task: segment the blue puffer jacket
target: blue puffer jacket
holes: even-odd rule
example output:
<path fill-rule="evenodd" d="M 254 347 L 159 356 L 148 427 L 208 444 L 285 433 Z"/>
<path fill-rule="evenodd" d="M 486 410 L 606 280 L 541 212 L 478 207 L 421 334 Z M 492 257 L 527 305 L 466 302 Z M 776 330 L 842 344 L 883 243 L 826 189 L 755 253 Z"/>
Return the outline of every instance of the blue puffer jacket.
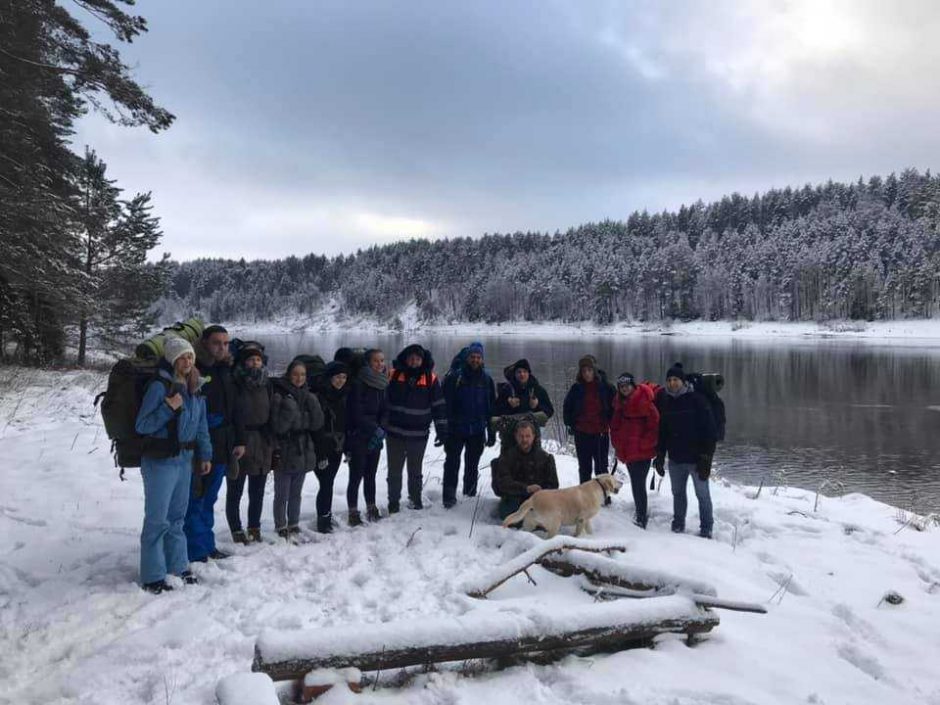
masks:
<path fill-rule="evenodd" d="M 184 388 L 181 392 L 183 403 L 179 411 L 175 412 L 178 416 L 178 440 L 182 443 L 196 442 L 196 458 L 200 461 L 212 460 L 213 451 L 206 418 L 206 402 L 199 389 L 193 396 Z M 164 439 L 168 437 L 168 425 L 174 415 L 174 411 L 163 401 L 167 396 L 167 385 L 157 379 L 148 384 L 136 421 L 136 429 L 139 434 Z M 161 364 L 159 375 L 172 385 L 174 381 L 172 373 Z M 144 458 L 144 463 L 157 464 L 177 461 L 181 456 L 174 458 L 160 459 Z"/>
<path fill-rule="evenodd" d="M 460 369 L 453 369 L 447 374 L 444 384 L 444 394 L 448 418 L 448 434 L 464 438 L 486 434 L 495 407 L 496 391 L 494 382 L 484 368 L 474 371 L 464 364 Z"/>

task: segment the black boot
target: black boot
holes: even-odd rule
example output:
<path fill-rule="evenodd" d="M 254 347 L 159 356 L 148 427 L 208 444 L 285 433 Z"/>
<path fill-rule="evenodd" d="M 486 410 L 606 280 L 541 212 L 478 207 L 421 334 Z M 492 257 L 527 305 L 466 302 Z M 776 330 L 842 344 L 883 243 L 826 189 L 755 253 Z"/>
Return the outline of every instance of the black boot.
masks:
<path fill-rule="evenodd" d="M 260 530 L 260 528 L 249 528 L 247 532 L 248 537 L 250 541 L 258 543 L 262 542 L 263 540 Z"/>
<path fill-rule="evenodd" d="M 399 513 L 400 509 L 400 504 L 398 501 L 392 502 L 390 501 L 388 505 L 388 511 L 389 515 L 395 514 Z"/>
<path fill-rule="evenodd" d="M 373 522 L 377 522 L 382 518 L 379 510 L 376 505 L 367 505 L 367 517 L 368 521 Z"/>
<path fill-rule="evenodd" d="M 142 584 L 142 589 L 155 595 L 158 595 L 164 592 L 172 591 L 174 588 L 163 580 Z"/>
<path fill-rule="evenodd" d="M 331 513 L 326 515 L 317 517 L 317 532 L 328 534 L 333 532 L 333 525 Z"/>
<path fill-rule="evenodd" d="M 214 560 L 221 560 L 229 558 L 230 554 L 217 549 L 215 549 L 210 553 L 208 557 Z"/>
<path fill-rule="evenodd" d="M 246 533 L 242 530 L 232 531 L 232 538 L 234 543 L 239 543 L 247 546 L 250 542 L 248 537 Z"/>
<path fill-rule="evenodd" d="M 189 570 L 181 572 L 180 577 L 186 585 L 193 585 L 198 584 L 198 580 L 194 574 Z"/>
<path fill-rule="evenodd" d="M 348 523 L 350 527 L 354 527 L 361 526 L 363 523 L 360 513 L 357 509 L 350 509 L 348 512 Z"/>

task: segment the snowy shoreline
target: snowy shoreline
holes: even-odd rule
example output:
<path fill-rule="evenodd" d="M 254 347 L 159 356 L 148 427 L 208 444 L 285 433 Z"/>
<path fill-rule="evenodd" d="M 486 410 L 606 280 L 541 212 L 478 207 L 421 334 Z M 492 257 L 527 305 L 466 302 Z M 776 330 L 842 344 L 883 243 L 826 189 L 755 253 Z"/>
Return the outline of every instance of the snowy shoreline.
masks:
<path fill-rule="evenodd" d="M 250 669 L 255 641 L 265 629 L 304 630 L 445 616 L 491 616 L 537 603 L 551 610 L 592 603 L 574 581 L 532 569 L 535 585 L 518 575 L 482 602 L 462 595 L 464 581 L 507 562 L 531 546 L 529 538 L 501 528 L 491 521 L 488 463 L 497 449 L 486 449 L 480 485 L 486 488 L 471 537 L 469 530 L 476 502 L 468 499 L 449 512 L 440 507 L 441 452 L 430 448 L 425 464 L 429 510 L 402 513 L 377 524 L 323 536 L 309 530 L 317 484 L 311 475 L 304 487 L 302 522 L 307 543 L 296 548 L 277 543 L 237 548 L 229 539 L 221 500 L 217 506 L 216 527 L 221 547 L 236 554 L 226 561 L 194 566 L 202 584 L 154 598 L 135 586 L 142 501 L 140 474 L 129 470 L 127 483 L 118 481 L 93 396 L 106 382 L 103 373 L 0 368 L 0 454 L 6 461 L 0 482 L 0 530 L 7 537 L 0 552 L 0 678 L 10 702 L 212 704 L 218 679 Z M 866 704 L 940 702 L 936 626 L 940 621 L 940 528 L 932 523 L 916 531 L 907 513 L 857 493 L 833 499 L 791 487 L 744 487 L 718 477 L 711 484 L 715 508 L 715 541 L 703 541 L 691 533 L 698 521 L 694 498 L 690 501 L 689 535 L 670 534 L 671 500 L 668 481 L 650 496 L 651 524 L 645 532 L 631 524 L 633 503 L 626 489 L 595 520 L 595 539 L 625 541 L 629 549 L 619 560 L 712 583 L 721 597 L 764 603 L 770 612 L 761 616 L 722 612 L 720 626 L 693 649 L 673 634 L 657 638 L 655 647 L 464 677 L 451 670 L 418 675 L 406 688 L 369 691 L 350 701 L 365 703 L 556 703 L 673 705 L 677 703 Z M 574 458 L 557 456 L 561 484 L 572 485 L 578 476 Z M 334 510 L 340 520 L 347 474 L 344 465 L 337 480 Z M 261 530 L 271 536 L 269 481 Z M 893 607 L 881 599 L 891 589 L 905 598 Z M 385 482 L 379 481 L 379 503 L 384 506 Z"/>
<path fill-rule="evenodd" d="M 884 321 L 777 322 L 755 321 L 621 322 L 605 326 L 590 321 L 572 322 L 531 322 L 521 321 L 498 323 L 427 323 L 419 320 L 414 305 L 410 306 L 398 317 L 401 327 L 369 317 L 343 317 L 334 305 L 311 316 L 291 316 L 264 321 L 231 321 L 225 323 L 231 330 L 259 334 L 287 334 L 313 332 L 335 333 L 365 331 L 383 334 L 410 333 L 463 336 L 490 336 L 505 335 L 546 339 L 573 339 L 587 337 L 669 336 L 745 340 L 773 340 L 786 339 L 808 341 L 846 340 L 886 344 L 923 346 L 940 342 L 940 319 L 919 319 Z"/>

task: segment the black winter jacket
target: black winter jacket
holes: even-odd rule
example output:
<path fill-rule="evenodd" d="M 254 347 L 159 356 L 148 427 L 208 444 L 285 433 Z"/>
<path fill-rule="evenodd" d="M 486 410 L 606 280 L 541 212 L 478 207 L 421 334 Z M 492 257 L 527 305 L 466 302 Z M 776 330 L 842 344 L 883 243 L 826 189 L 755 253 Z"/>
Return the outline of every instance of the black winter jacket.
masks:
<path fill-rule="evenodd" d="M 704 455 L 710 455 L 714 453 L 717 437 L 716 427 L 708 401 L 700 394 L 693 392 L 690 387 L 686 392 L 676 397 L 671 396 L 663 389 L 657 394 L 656 403 L 660 413 L 659 436 L 657 451 L 659 455 L 668 455 L 671 460 L 681 463 L 695 463 Z"/>
<path fill-rule="evenodd" d="M 206 399 L 208 425 L 213 448 L 213 456 L 212 461 L 214 465 L 227 465 L 231 462 L 232 451 L 235 446 L 244 444 L 243 430 L 236 425 L 235 408 L 237 393 L 231 359 L 217 363 L 200 342 L 196 346 L 197 367 L 201 375 L 209 380 L 201 390 Z"/>
<path fill-rule="evenodd" d="M 423 363 L 420 368 L 412 369 L 407 366 L 406 353 L 413 351 L 416 346 L 411 346 L 401 352 L 393 363 L 393 370 L 386 393 L 386 416 L 383 425 L 389 436 L 405 440 L 427 438 L 432 420 L 438 437 L 445 437 L 447 433 L 447 411 L 442 386 L 434 371 L 434 362 L 430 352 L 422 348 Z"/>
<path fill-rule="evenodd" d="M 314 434 L 317 456 L 322 459 L 342 454 L 345 446 L 348 396 L 352 385 L 348 382 L 337 391 L 330 383 L 330 378 L 320 374 L 316 379 L 314 386 L 316 394 L 324 415 L 324 423 L 321 429 Z"/>
<path fill-rule="evenodd" d="M 549 419 L 554 415 L 554 408 L 547 392 L 540 384 L 534 375 L 530 375 L 524 388 L 515 378 L 516 365 L 512 364 L 504 370 L 504 375 L 508 382 L 499 384 L 497 398 L 493 415 L 500 416 L 531 412 L 544 412 Z M 514 397 L 520 399 L 520 404 L 515 407 L 510 406 L 509 399 Z M 529 400 L 533 397 L 538 400 L 538 406 L 534 409 L 530 408 Z"/>

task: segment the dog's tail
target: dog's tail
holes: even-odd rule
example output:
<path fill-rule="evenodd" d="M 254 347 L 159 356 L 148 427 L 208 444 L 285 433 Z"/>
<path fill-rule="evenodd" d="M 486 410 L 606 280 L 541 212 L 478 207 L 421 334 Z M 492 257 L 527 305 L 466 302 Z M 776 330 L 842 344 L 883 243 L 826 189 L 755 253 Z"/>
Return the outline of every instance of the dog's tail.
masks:
<path fill-rule="evenodd" d="M 506 517 L 502 524 L 503 527 L 506 528 L 522 521 L 530 511 L 532 511 L 533 507 L 531 498 L 529 498 L 521 505 L 520 509 Z"/>

